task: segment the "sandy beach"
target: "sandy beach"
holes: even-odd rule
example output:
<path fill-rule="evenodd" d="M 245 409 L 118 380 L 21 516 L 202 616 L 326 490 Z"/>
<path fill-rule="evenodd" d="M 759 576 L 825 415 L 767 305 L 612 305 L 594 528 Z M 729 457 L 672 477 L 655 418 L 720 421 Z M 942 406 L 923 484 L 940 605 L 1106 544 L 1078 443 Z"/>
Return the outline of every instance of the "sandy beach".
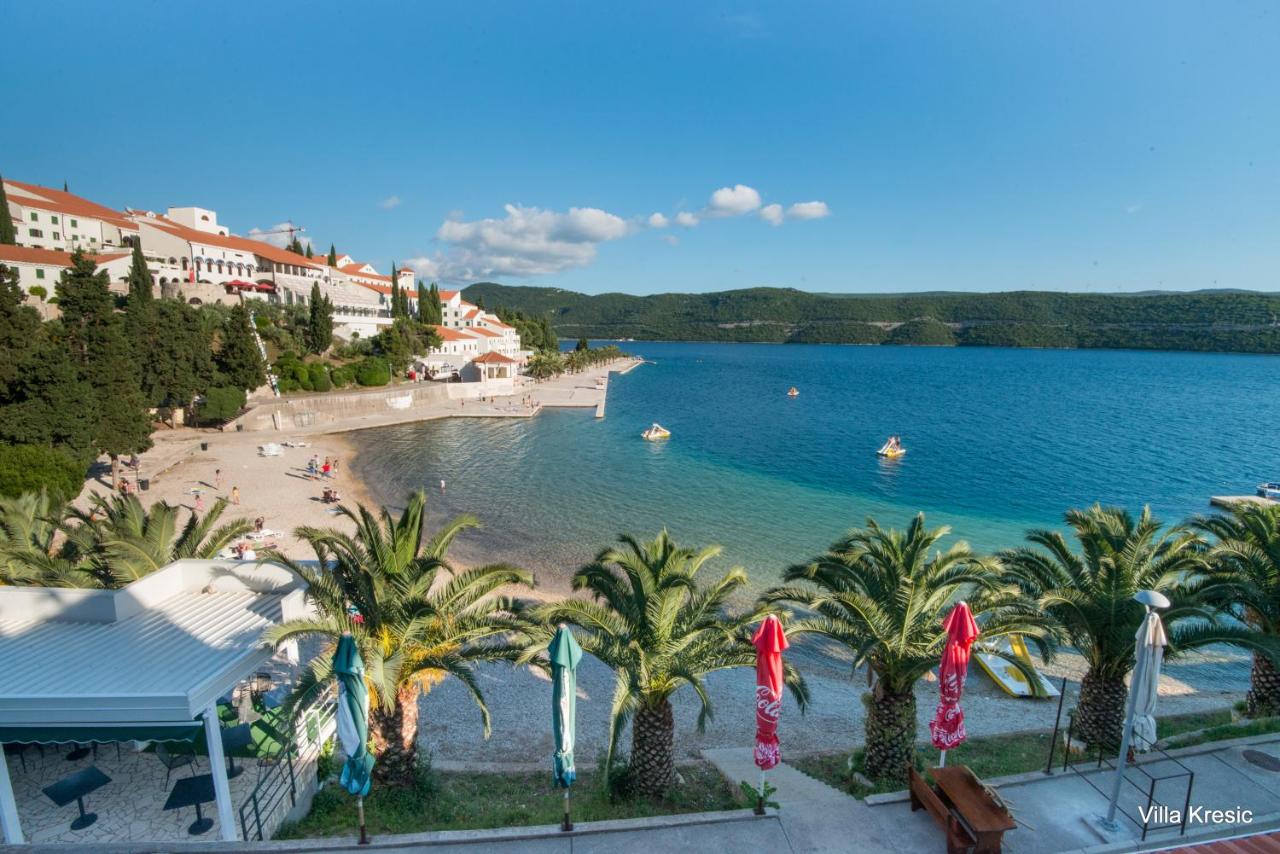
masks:
<path fill-rule="evenodd" d="M 355 448 L 343 435 L 348 432 L 402 422 L 450 418 L 535 417 L 544 406 L 594 409 L 602 404 L 606 391 L 597 388 L 597 378 L 633 369 L 640 362 L 625 360 L 573 374 L 566 374 L 542 382 L 524 381 L 514 394 L 480 401 L 452 401 L 415 410 L 357 417 L 319 429 L 237 432 L 186 428 L 156 431 L 153 448 L 139 456 L 139 473 L 124 472 L 130 481 L 147 480 L 149 489 L 137 493 L 145 506 L 160 501 L 192 510 L 200 493 L 206 512 L 219 497 L 231 501 L 221 521 L 261 519 L 274 536 L 269 539 L 288 556 L 303 559 L 315 556 L 293 533 L 301 526 L 331 526 L 350 530 L 352 524 L 337 513 L 337 505 L 322 502 L 325 486 L 337 488 L 343 506 L 374 505 L 354 469 Z M 76 503 L 83 507 L 92 492 L 110 492 L 110 471 L 99 471 L 89 478 Z M 327 458 L 338 460 L 337 476 L 327 479 L 308 476 L 307 466 L 313 455 L 321 463 Z M 281 444 L 280 456 L 262 456 L 258 448 L 267 443 Z M 289 448 L 286 441 L 304 446 Z M 232 500 L 237 488 L 239 501 Z"/>

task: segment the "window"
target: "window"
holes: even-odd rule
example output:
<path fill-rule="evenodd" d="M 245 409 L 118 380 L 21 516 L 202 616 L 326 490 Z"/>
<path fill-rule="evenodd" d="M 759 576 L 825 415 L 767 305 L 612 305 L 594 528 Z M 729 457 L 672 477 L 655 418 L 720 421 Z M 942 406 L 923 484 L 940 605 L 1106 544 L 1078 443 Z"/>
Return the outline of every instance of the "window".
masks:
<path fill-rule="evenodd" d="M 52 238 L 55 240 L 61 240 L 60 233 L 56 231 L 52 233 Z"/>
<path fill-rule="evenodd" d="M 45 270 L 43 269 L 37 268 L 35 272 L 36 272 L 36 279 L 45 279 Z"/>
<path fill-rule="evenodd" d="M 51 215 L 50 218 L 52 224 L 58 224 L 59 220 L 57 215 Z"/>
<path fill-rule="evenodd" d="M 34 222 L 38 221 L 38 216 L 37 212 L 32 211 L 30 214 L 30 220 Z"/>
<path fill-rule="evenodd" d="M 73 229 L 78 227 L 78 222 L 75 218 L 71 218 L 73 219 L 70 219 L 70 225 Z"/>
<path fill-rule="evenodd" d="M 38 229 L 29 229 L 29 236 L 37 238 L 42 238 L 43 234 L 42 230 Z"/>

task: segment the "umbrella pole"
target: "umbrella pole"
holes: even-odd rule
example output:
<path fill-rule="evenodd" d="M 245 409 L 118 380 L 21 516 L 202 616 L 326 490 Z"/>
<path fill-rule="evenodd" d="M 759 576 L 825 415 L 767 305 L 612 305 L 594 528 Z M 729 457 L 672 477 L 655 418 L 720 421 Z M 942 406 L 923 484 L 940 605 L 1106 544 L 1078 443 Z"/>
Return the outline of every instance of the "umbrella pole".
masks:
<path fill-rule="evenodd" d="M 364 812 L 363 801 L 363 797 L 357 797 L 357 808 L 360 834 L 359 845 L 367 845 L 370 841 L 367 835 Z"/>
<path fill-rule="evenodd" d="M 946 761 L 947 750 L 940 750 L 939 768 L 945 767 Z"/>
<path fill-rule="evenodd" d="M 564 832 L 572 831 L 574 827 L 571 820 L 571 797 L 570 799 L 571 788 L 566 786 L 564 793 L 564 815 L 561 830 Z"/>
<path fill-rule="evenodd" d="M 765 815 L 765 777 L 766 773 L 765 769 L 761 769 L 759 791 L 756 807 L 754 811 L 756 815 Z"/>

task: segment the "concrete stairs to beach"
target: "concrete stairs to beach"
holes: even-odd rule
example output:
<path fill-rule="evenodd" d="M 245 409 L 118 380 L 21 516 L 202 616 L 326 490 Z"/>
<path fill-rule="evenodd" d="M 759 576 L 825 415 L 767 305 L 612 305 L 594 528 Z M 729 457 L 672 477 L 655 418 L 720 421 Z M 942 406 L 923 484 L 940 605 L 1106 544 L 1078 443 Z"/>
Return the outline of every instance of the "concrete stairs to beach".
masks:
<path fill-rule="evenodd" d="M 850 808 L 860 805 L 859 801 L 850 795 L 824 783 L 783 762 L 767 772 L 766 780 L 778 789 L 772 798 L 783 810 L 792 805 L 806 807 L 824 803 Z M 715 766 L 734 788 L 743 780 L 756 787 L 759 783 L 760 772 L 754 761 L 753 749 L 744 747 L 711 749 L 701 751 L 703 758 Z"/>

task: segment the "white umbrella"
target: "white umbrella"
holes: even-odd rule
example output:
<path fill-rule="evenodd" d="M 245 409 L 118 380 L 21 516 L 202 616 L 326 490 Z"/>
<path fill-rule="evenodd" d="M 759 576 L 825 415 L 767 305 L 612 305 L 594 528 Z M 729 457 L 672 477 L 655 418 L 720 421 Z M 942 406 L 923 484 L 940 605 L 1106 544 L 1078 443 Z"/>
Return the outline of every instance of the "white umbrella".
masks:
<path fill-rule="evenodd" d="M 1158 613 L 1152 609 L 1147 614 L 1136 635 L 1136 664 L 1130 691 L 1133 710 L 1133 735 L 1136 740 L 1135 749 L 1142 751 L 1149 750 L 1155 743 L 1157 736 L 1156 721 L 1154 715 L 1157 702 L 1158 686 L 1164 651 L 1168 642 L 1164 627 Z"/>

